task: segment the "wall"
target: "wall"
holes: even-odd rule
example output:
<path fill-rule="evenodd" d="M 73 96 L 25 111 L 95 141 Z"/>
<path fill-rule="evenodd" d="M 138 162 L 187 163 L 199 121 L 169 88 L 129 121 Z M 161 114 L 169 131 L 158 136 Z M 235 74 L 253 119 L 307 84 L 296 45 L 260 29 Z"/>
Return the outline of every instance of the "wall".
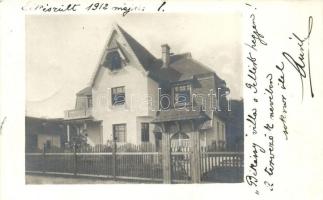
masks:
<path fill-rule="evenodd" d="M 211 145 L 213 141 L 226 141 L 225 132 L 225 123 L 215 115 L 213 118 L 213 124 L 212 128 L 206 130 L 201 132 L 200 141 L 201 139 L 201 145 L 206 146 Z M 218 126 L 219 124 L 219 128 L 218 130 Z M 222 130 L 222 126 L 224 127 Z"/>
<path fill-rule="evenodd" d="M 150 116 L 146 117 L 137 117 L 137 128 L 136 130 L 138 134 L 137 133 L 137 138 L 138 144 L 142 143 L 141 138 L 141 123 L 149 123 L 149 143 L 155 144 L 155 136 L 153 132 L 154 128 L 154 126 L 156 125 L 150 123 L 150 122 L 155 118 L 153 117 L 149 117 Z"/>
<path fill-rule="evenodd" d="M 155 81 L 150 78 L 147 78 L 147 88 L 149 100 L 148 103 L 148 112 L 149 116 L 154 117 L 156 116 L 156 111 L 158 111 L 159 107 L 159 84 Z"/>
<path fill-rule="evenodd" d="M 213 102 L 215 97 L 212 94 L 216 94 L 217 91 L 216 90 L 213 74 L 206 74 L 208 75 L 198 77 L 198 83 L 195 83 L 193 86 L 192 94 L 194 94 L 193 99 L 196 104 L 205 106 L 205 111 L 210 115 L 211 115 L 213 107 L 211 106 L 213 106 L 215 102 Z"/>
<path fill-rule="evenodd" d="M 138 136 L 136 132 L 137 128 L 137 116 L 149 116 L 147 98 L 148 94 L 147 89 L 148 85 L 147 76 L 135 66 L 127 65 L 117 72 L 111 72 L 108 68 L 101 67 L 94 86 L 92 90 L 93 100 L 93 117 L 97 120 L 102 120 L 103 130 L 103 144 L 108 140 L 112 140 L 112 125 L 116 124 L 127 123 L 127 142 L 135 143 L 135 144 L 139 143 Z M 111 97 L 111 88 L 120 86 L 125 86 L 125 95 L 126 101 L 124 105 L 112 106 Z"/>
<path fill-rule="evenodd" d="M 87 127 L 88 140 L 92 142 L 90 143 L 97 144 L 102 144 L 102 138 L 103 140 L 101 130 L 102 128 L 100 124 L 98 123 L 89 123 L 88 122 Z"/>

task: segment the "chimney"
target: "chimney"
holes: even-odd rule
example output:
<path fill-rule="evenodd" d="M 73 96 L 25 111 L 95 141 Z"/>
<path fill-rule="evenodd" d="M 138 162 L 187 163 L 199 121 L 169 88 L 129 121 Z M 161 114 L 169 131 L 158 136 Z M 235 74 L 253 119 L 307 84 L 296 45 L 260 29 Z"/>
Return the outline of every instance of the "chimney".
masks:
<path fill-rule="evenodd" d="M 167 44 L 163 44 L 162 46 L 161 44 L 162 50 L 162 58 L 163 64 L 162 68 L 168 68 L 168 67 L 170 60 L 170 48 Z"/>

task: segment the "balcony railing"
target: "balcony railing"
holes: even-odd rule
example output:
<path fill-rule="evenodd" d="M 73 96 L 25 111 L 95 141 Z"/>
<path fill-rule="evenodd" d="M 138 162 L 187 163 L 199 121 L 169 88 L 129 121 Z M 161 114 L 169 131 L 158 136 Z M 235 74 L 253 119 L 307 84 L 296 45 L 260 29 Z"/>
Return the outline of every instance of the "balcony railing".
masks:
<path fill-rule="evenodd" d="M 92 115 L 92 110 L 93 109 L 89 108 L 88 109 L 68 110 L 65 111 L 65 117 L 63 118 L 68 119 L 75 119 L 91 117 Z"/>

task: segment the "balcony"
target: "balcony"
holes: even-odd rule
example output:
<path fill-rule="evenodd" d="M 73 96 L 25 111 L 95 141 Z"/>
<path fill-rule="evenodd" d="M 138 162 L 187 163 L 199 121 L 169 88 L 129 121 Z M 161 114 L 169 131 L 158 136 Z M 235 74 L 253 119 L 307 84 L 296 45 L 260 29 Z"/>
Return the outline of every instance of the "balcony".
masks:
<path fill-rule="evenodd" d="M 92 116 L 92 109 L 90 108 L 86 109 L 80 109 L 66 110 L 65 113 L 64 119 L 78 119 L 87 118 Z"/>

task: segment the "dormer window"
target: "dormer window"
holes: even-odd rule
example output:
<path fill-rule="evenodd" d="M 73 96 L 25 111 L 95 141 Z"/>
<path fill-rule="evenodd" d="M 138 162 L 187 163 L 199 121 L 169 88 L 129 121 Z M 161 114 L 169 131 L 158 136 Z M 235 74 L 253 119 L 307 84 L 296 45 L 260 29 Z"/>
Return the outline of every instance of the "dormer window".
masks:
<path fill-rule="evenodd" d="M 182 105 L 183 104 L 188 104 L 190 103 L 191 89 L 191 85 L 189 84 L 179 84 L 181 85 L 177 85 L 173 86 L 174 103 L 175 105 L 178 104 Z"/>
<path fill-rule="evenodd" d="M 105 66 L 106 66 L 112 70 L 116 70 L 120 69 L 122 65 L 121 58 L 118 52 L 119 51 L 111 51 L 113 52 L 109 52 L 106 57 Z"/>
<path fill-rule="evenodd" d="M 121 52 L 119 48 L 112 48 L 114 49 L 109 49 L 107 54 L 105 58 L 104 64 L 103 65 L 108 68 L 112 71 L 118 70 L 122 68 L 123 64 L 124 66 L 126 62 L 126 60 L 122 52 Z"/>

